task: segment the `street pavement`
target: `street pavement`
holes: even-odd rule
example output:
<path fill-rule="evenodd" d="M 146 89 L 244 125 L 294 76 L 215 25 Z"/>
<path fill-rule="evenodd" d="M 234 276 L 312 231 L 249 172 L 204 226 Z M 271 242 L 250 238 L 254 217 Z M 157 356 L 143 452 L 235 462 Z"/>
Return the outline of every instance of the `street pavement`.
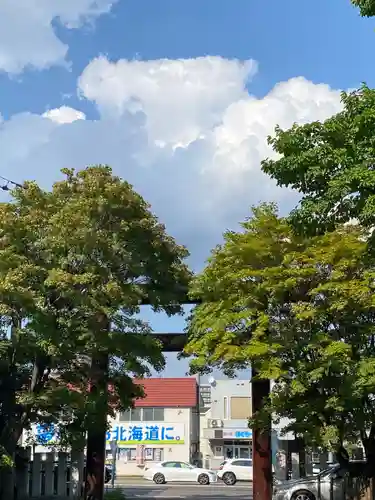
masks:
<path fill-rule="evenodd" d="M 222 500 L 252 500 L 252 485 L 249 483 L 239 483 L 234 486 L 227 486 L 220 482 L 212 484 L 207 486 L 190 483 L 170 483 L 163 485 L 158 485 L 147 481 L 135 479 L 131 481 L 127 480 L 122 480 L 116 481 L 116 487 L 122 490 L 126 497 L 126 500 Z"/>

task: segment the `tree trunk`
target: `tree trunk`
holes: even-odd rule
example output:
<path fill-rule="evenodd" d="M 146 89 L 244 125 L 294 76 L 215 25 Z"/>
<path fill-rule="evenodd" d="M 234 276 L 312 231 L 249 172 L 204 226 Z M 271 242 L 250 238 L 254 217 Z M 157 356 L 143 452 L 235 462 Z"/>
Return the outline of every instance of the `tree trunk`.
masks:
<path fill-rule="evenodd" d="M 25 407 L 23 409 L 17 404 L 15 386 L 12 379 L 10 382 L 10 390 L 7 402 L 7 411 L 5 417 L 5 424 L 1 430 L 0 437 L 0 447 L 3 447 L 8 456 L 14 459 L 17 445 L 28 422 L 29 418 L 29 409 Z M 29 393 L 38 393 L 44 386 L 48 378 L 49 372 L 45 373 L 48 361 L 47 357 L 42 359 L 36 356 L 29 388 Z M 11 468 L 2 468 L 0 474 L 0 500 L 4 499 L 9 500 L 13 499 L 14 481 L 14 470 Z M 13 378 L 11 372 L 9 377 Z"/>
<path fill-rule="evenodd" d="M 3 441 L 0 441 L 0 450 L 2 448 L 11 461 L 15 461 L 17 445 L 22 434 L 23 426 L 19 425 L 21 423 L 16 421 L 13 427 L 10 422 L 3 431 L 2 435 Z M 15 467 L 0 467 L 0 500 L 11 500 L 14 498 L 15 476 Z"/>
<path fill-rule="evenodd" d="M 10 466 L 11 467 L 4 467 L 0 468 L 0 500 L 14 500 L 15 476 L 15 468 Z M 14 454 L 12 458 L 14 459 Z"/>

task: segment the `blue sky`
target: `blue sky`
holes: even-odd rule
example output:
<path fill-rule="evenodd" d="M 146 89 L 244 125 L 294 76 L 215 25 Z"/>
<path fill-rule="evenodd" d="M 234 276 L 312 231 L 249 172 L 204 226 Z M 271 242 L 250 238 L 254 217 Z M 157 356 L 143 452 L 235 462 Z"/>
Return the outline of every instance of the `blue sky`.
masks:
<path fill-rule="evenodd" d="M 191 251 L 190 263 L 195 270 L 200 270 L 211 248 L 220 241 L 222 232 L 237 225 L 249 212 L 249 206 L 264 200 L 276 200 L 284 213 L 296 203 L 296 194 L 279 188 L 259 171 L 260 159 L 272 155 L 265 141 L 277 123 L 287 128 L 295 121 L 299 123 L 324 119 L 340 110 L 340 90 L 357 87 L 364 81 L 374 86 L 375 72 L 372 57 L 375 40 L 375 21 L 361 18 L 349 0 L 236 0 L 191 0 L 187 2 L 167 0 L 4 0 L 0 4 L 0 148 L 1 152 L 0 174 L 19 182 L 34 178 L 46 187 L 59 178 L 59 170 L 65 166 L 81 168 L 93 163 L 108 163 L 140 191 L 172 234 Z M 155 317 L 143 309 L 142 315 L 151 321 L 157 331 L 183 331 L 184 318 Z M 178 363 L 171 354 L 168 359 L 166 376 L 185 375 L 187 363 Z"/>

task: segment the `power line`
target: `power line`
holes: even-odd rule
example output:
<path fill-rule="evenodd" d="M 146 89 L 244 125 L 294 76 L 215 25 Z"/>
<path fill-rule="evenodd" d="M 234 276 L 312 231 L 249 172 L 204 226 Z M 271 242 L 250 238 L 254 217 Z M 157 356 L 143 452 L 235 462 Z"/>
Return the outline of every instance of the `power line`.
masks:
<path fill-rule="evenodd" d="M 0 189 L 1 189 L 4 191 L 9 191 L 11 188 L 9 186 L 10 183 L 11 185 L 19 188 L 23 188 L 24 186 L 16 182 L 6 178 L 0 175 L 0 179 L 4 181 L 5 181 L 5 183 L 4 185 L 0 185 Z"/>

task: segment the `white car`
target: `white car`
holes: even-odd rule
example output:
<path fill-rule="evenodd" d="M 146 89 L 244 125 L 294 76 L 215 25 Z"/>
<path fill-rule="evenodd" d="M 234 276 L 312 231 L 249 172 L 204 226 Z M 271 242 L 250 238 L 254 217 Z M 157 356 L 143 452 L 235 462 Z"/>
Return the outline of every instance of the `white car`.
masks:
<path fill-rule="evenodd" d="M 228 459 L 222 463 L 217 473 L 217 477 L 222 480 L 227 485 L 234 485 L 238 481 L 253 481 L 253 468 L 251 459 Z"/>
<path fill-rule="evenodd" d="M 165 461 L 160 463 L 152 465 L 149 469 L 146 465 L 144 472 L 144 478 L 153 481 L 157 484 L 164 484 L 167 482 L 196 482 L 203 485 L 207 485 L 218 480 L 215 472 L 207 469 L 198 468 L 188 463 L 179 461 Z"/>

